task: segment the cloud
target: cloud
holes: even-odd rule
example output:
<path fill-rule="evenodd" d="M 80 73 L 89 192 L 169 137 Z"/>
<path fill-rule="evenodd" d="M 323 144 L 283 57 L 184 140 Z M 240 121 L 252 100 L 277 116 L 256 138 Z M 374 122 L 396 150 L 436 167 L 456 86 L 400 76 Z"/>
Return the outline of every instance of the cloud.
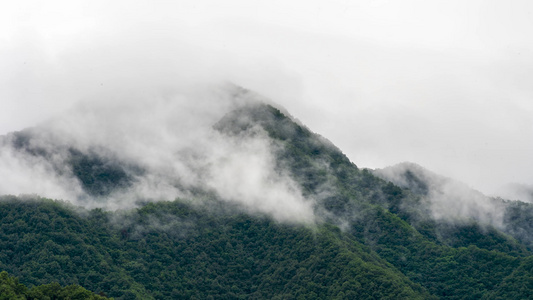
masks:
<path fill-rule="evenodd" d="M 284 170 L 276 170 L 276 157 L 274 153 L 275 145 L 263 131 L 253 137 L 244 140 L 236 139 L 230 139 L 230 145 L 231 153 L 217 151 L 208 158 L 208 174 L 207 186 L 215 190 L 224 198 L 239 202 L 245 199 L 247 207 L 272 214 L 277 220 L 314 220 L 314 215 L 312 202 L 303 197 L 299 186 Z"/>
<path fill-rule="evenodd" d="M 88 208 L 101 207 L 114 210 L 135 207 L 139 201 L 173 200 L 179 197 L 194 197 L 193 190 L 211 191 L 222 200 L 237 204 L 248 212 L 266 214 L 281 222 L 314 223 L 313 203 L 304 198 L 297 184 L 284 172 L 276 169 L 274 151 L 277 147 L 263 130 L 255 127 L 253 134 L 229 136 L 215 130 L 212 126 L 227 113 L 244 103 L 258 104 L 257 96 L 228 84 L 216 87 L 189 88 L 181 91 L 168 92 L 163 95 L 149 97 L 133 94 L 117 100 L 93 101 L 80 104 L 66 113 L 45 123 L 34 131 L 41 135 L 31 141 L 33 149 L 46 149 L 48 159 L 4 146 L 0 162 L 4 172 L 12 173 L 11 179 L 0 186 L 0 194 L 36 193 L 42 196 L 65 199 Z M 137 173 L 129 171 L 134 183 L 130 188 L 118 190 L 106 197 L 91 196 L 83 193 L 71 170 L 67 168 L 69 146 L 85 153 L 93 153 L 110 161 L 120 164 L 135 166 L 143 171 Z"/>
<path fill-rule="evenodd" d="M 49 197 L 57 199 L 75 199 L 83 194 L 80 184 L 70 176 L 59 175 L 67 170 L 61 169 L 58 170 L 58 162 L 62 163 L 62 159 L 57 157 L 53 157 L 49 160 L 23 152 L 14 149 L 6 143 L 9 138 L 4 138 L 5 145 L 0 146 L 0 179 L 0 194 L 10 194 L 14 195 L 23 194 L 35 194 Z"/>
<path fill-rule="evenodd" d="M 473 220 L 479 221 L 481 224 L 490 225 L 500 228 L 504 227 L 503 221 L 505 210 L 504 204 L 500 201 L 486 196 L 480 192 L 463 183 L 453 179 L 438 175 L 416 164 L 410 163 L 402 163 L 394 166 L 374 171 L 375 174 L 386 180 L 388 180 L 403 188 L 407 188 L 419 196 L 424 200 L 418 205 L 425 205 L 431 215 L 432 218 L 438 221 L 445 221 L 459 224 Z"/>
<path fill-rule="evenodd" d="M 506 199 L 513 200 L 519 200 L 524 202 L 533 203 L 533 185 L 520 184 L 516 183 L 507 184 L 502 186 L 497 190 L 497 194 Z"/>
<path fill-rule="evenodd" d="M 529 36 L 531 3 L 519 0 L 514 6 L 500 0 L 482 7 L 477 2 L 451 1 L 435 3 L 375 1 L 333 2 L 312 1 L 304 4 L 270 1 L 251 6 L 246 0 L 222 4 L 215 1 L 151 1 L 98 1 L 84 2 L 54 1 L 44 4 L 37 1 L 16 1 L 4 5 L 0 15 L 0 134 L 44 122 L 82 101 L 114 102 L 120 99 L 136 103 L 136 99 L 165 97 L 203 82 L 207 87 L 213 82 L 228 80 L 256 91 L 279 102 L 312 129 L 328 138 L 360 166 L 376 168 L 404 161 L 415 161 L 441 173 L 465 182 L 486 193 L 494 193 L 494 187 L 507 182 L 531 183 L 532 153 L 532 91 L 528 79 L 532 74 L 533 57 Z"/>

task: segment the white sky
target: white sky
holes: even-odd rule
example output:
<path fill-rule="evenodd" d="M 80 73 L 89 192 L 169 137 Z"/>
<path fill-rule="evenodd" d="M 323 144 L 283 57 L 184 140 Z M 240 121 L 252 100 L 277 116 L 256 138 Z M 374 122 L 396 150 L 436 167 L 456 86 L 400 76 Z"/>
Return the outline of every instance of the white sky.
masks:
<path fill-rule="evenodd" d="M 126 89 L 144 92 L 159 88 L 163 89 L 191 78 L 209 81 L 228 80 L 259 92 L 284 106 L 312 130 L 326 137 L 338 146 L 360 167 L 383 167 L 404 161 L 412 161 L 439 173 L 459 179 L 488 194 L 509 181 L 533 185 L 533 1 L 415 1 L 358 0 L 301 1 L 94 1 L 0 1 L 0 135 L 34 125 L 63 111 L 76 102 Z"/>

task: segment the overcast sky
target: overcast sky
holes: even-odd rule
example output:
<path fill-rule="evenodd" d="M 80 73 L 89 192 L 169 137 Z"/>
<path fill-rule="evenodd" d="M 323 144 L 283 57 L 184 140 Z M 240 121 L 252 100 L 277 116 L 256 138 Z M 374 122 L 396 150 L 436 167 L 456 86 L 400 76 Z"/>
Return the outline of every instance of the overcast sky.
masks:
<path fill-rule="evenodd" d="M 360 167 L 381 168 L 404 161 L 412 161 L 441 174 L 456 178 L 488 194 L 507 183 L 533 184 L 533 1 L 392 1 L 380 0 L 276 1 L 91 1 L 2 1 L 0 5 L 0 134 L 35 125 L 64 111 L 79 101 L 90 101 L 99 97 L 119 97 L 124 89 L 148 94 L 178 86 L 190 81 L 216 82 L 226 80 L 253 90 L 279 103 L 311 129 L 329 139 L 338 146 Z"/>

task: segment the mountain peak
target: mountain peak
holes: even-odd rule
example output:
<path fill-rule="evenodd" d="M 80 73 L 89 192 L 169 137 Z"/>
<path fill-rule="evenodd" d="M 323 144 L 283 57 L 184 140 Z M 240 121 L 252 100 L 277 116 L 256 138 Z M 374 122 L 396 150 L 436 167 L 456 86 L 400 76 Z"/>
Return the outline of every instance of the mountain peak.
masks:
<path fill-rule="evenodd" d="M 62 198 L 82 207 L 83 217 L 58 202 L 41 198 L 35 201 L 9 196 L 0 198 L 0 234 L 6 233 L 6 247 L 0 248 L 0 263 L 11 272 L 39 283 L 37 276 L 61 277 L 61 284 L 70 284 L 71 266 L 83 265 L 78 249 L 91 249 L 82 254 L 84 259 L 92 259 L 79 280 L 96 289 L 110 290 L 113 296 L 149 299 L 152 294 L 160 298 L 193 297 L 203 298 L 220 292 L 229 297 L 287 298 L 395 298 L 418 299 L 477 297 L 503 294 L 527 273 L 529 248 L 533 243 L 529 218 L 533 213 L 533 205 L 489 198 L 451 179 L 440 176 L 416 164 L 406 163 L 375 171 L 358 168 L 334 145 L 299 122 L 281 109 L 250 91 L 232 85 L 208 91 L 168 94 L 150 101 L 128 102 L 83 106 L 40 127 L 11 134 L 3 138 L 0 153 L 0 194 L 33 193 L 52 198 Z M 72 232 L 86 236 L 72 238 Z M 13 238 L 13 232 L 25 233 Z M 18 249 L 20 255 L 8 249 Z"/>

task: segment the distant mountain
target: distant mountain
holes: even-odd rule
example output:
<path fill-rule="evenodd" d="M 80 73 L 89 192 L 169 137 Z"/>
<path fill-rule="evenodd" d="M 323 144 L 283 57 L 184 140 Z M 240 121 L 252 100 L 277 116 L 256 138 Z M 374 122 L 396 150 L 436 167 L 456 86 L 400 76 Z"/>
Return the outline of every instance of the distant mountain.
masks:
<path fill-rule="evenodd" d="M 481 193 L 458 181 L 438 175 L 414 163 L 401 163 L 394 166 L 382 169 L 373 170 L 374 174 L 416 195 L 421 197 L 423 205 L 435 219 L 449 221 L 463 221 L 471 219 L 482 223 L 501 227 L 502 219 L 502 212 L 503 204 L 499 201 L 486 196 Z"/>
<path fill-rule="evenodd" d="M 376 175 L 390 181 L 403 189 L 420 197 L 420 203 L 416 205 L 423 210 L 425 215 L 431 215 L 433 220 L 438 221 L 440 226 L 447 227 L 461 225 L 461 227 L 468 223 L 475 224 L 487 228 L 493 228 L 513 237 L 532 250 L 533 243 L 533 224 L 530 219 L 533 208 L 533 204 L 517 201 L 512 201 L 487 196 L 458 181 L 438 175 L 414 163 L 401 163 L 390 167 L 372 171 Z"/>
<path fill-rule="evenodd" d="M 530 222 L 533 212 L 530 204 L 487 197 L 461 184 L 430 172 L 415 164 L 404 164 L 381 170 L 360 169 L 345 156 L 340 149 L 261 97 L 241 88 L 233 87 L 217 91 L 216 96 L 233 102 L 224 113 L 208 113 L 217 117 L 204 129 L 178 122 L 203 112 L 180 113 L 172 110 L 165 101 L 148 107 L 162 107 L 148 128 L 137 123 L 154 112 L 143 106 L 138 115 L 113 115 L 120 123 L 106 123 L 100 135 L 98 114 L 76 116 L 75 129 L 54 126 L 25 130 L 3 137 L 0 161 L 16 173 L 44 180 L 34 184 L 42 191 L 64 195 L 63 201 L 46 199 L 49 195 L 3 196 L 0 201 L 0 268 L 30 287 L 57 281 L 60 285 L 78 284 L 89 290 L 118 299 L 482 299 L 527 299 L 533 296 Z M 19 181 L 8 178 L 11 187 Z"/>

